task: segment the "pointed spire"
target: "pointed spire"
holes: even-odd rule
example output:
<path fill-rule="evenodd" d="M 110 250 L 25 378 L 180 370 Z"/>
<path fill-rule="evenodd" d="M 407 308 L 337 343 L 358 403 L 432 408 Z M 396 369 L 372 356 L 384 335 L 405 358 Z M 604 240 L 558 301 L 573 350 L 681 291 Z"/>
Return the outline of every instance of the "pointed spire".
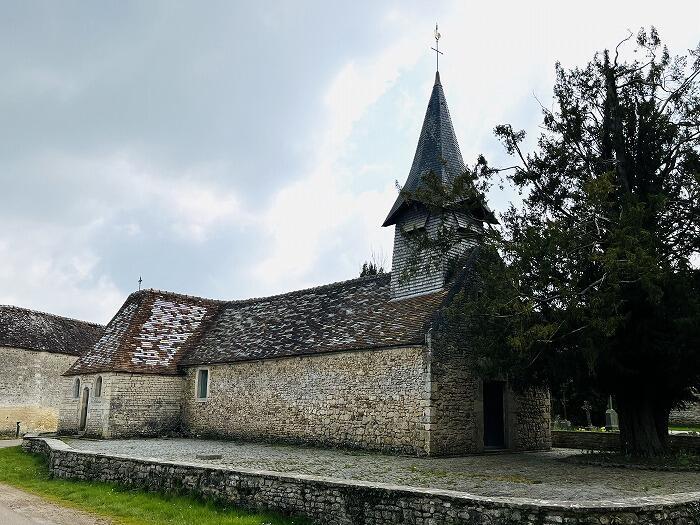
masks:
<path fill-rule="evenodd" d="M 436 72 L 435 81 L 424 120 L 414 159 L 406 182 L 403 188 L 407 191 L 413 192 L 424 186 L 423 176 L 432 171 L 438 175 L 444 183 L 452 182 L 456 176 L 464 172 L 465 166 L 459 147 L 451 120 L 440 78 L 439 72 Z M 382 226 L 389 226 L 397 222 L 398 216 L 405 206 L 407 200 L 401 193 L 397 198 Z"/>

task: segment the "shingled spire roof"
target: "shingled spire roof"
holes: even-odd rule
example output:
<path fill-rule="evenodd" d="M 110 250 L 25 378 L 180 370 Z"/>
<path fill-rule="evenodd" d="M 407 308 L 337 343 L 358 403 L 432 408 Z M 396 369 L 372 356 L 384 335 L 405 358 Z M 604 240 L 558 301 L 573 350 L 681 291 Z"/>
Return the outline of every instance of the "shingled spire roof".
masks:
<path fill-rule="evenodd" d="M 413 162 L 408 178 L 403 188 L 406 191 L 413 192 L 424 186 L 423 176 L 432 171 L 438 175 L 444 183 L 451 183 L 455 177 L 465 171 L 465 166 L 454 131 L 441 82 L 439 72 L 436 72 L 435 82 L 429 102 Z M 406 198 L 401 193 L 397 198 L 382 226 L 389 226 L 396 223 L 399 213 L 406 204 Z"/>

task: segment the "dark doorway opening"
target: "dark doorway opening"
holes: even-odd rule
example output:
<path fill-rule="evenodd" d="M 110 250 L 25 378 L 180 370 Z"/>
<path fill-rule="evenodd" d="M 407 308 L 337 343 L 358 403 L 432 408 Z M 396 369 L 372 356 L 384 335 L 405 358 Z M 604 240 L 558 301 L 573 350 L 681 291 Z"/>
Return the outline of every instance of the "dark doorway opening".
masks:
<path fill-rule="evenodd" d="M 501 381 L 486 381 L 483 386 L 483 403 L 484 425 L 484 448 L 505 448 L 504 400 L 504 391 L 505 383 Z"/>
<path fill-rule="evenodd" d="M 80 415 L 79 427 L 79 431 L 83 432 L 86 428 L 87 418 L 88 412 L 89 392 L 89 388 L 84 388 L 83 392 Z"/>

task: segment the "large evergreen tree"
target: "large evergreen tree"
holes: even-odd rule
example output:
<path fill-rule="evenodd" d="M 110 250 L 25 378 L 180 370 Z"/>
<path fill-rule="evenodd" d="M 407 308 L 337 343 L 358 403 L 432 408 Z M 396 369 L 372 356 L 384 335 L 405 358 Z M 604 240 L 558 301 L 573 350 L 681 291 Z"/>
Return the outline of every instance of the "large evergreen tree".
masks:
<path fill-rule="evenodd" d="M 523 204 L 502 215 L 500 229 L 483 233 L 477 272 L 479 285 L 463 292 L 446 314 L 459 327 L 443 334 L 443 344 L 469 344 L 474 366 L 483 375 L 506 374 L 517 386 L 560 381 L 562 375 L 578 375 L 617 399 L 623 452 L 635 455 L 660 455 L 667 450 L 668 416 L 672 407 L 689 398 L 692 389 L 700 387 L 700 205 L 700 46 L 685 56 L 671 57 L 653 29 L 638 33 L 634 60 L 623 61 L 619 55 L 629 44 L 624 40 L 613 53 L 599 52 L 586 67 L 567 70 L 557 63 L 553 108 L 543 108 L 543 129 L 534 152 L 528 154 L 521 149 L 526 134 L 507 125 L 497 126 L 496 133 L 518 164 L 505 170 L 491 169 L 483 158 L 458 179 L 454 188 L 442 189 L 438 183 L 411 197 L 438 209 L 447 205 L 470 210 L 496 176 L 505 177 L 523 192 Z M 413 244 L 416 250 L 446 251 L 462 232 L 445 230 L 435 239 L 420 238 Z"/>

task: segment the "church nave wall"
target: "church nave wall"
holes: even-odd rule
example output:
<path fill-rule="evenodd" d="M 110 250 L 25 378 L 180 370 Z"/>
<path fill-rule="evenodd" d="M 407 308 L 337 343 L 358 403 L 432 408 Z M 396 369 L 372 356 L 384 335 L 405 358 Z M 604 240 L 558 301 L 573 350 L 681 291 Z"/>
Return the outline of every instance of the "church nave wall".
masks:
<path fill-rule="evenodd" d="M 196 367 L 187 370 L 183 416 L 184 429 L 197 436 L 242 438 L 275 441 L 300 442 L 422 454 L 427 453 L 423 420 L 424 409 L 429 405 L 429 394 L 426 390 L 427 376 L 424 346 L 344 352 L 206 366 L 209 371 L 209 395 L 205 401 L 196 399 Z"/>
<path fill-rule="evenodd" d="M 85 435 L 113 438 L 140 436 L 160 436 L 178 432 L 181 426 L 181 408 L 184 379 L 180 376 L 165 376 L 141 374 L 113 373 L 85 374 L 68 378 L 70 382 L 63 392 L 59 425 L 59 432 L 65 434 L 74 434 L 80 431 L 79 425 L 85 388 L 89 390 L 88 408 L 85 431 Z M 80 393 L 78 397 L 74 397 L 74 383 L 76 379 L 80 380 Z M 98 378 L 102 378 L 101 392 L 98 394 L 96 386 Z"/>

